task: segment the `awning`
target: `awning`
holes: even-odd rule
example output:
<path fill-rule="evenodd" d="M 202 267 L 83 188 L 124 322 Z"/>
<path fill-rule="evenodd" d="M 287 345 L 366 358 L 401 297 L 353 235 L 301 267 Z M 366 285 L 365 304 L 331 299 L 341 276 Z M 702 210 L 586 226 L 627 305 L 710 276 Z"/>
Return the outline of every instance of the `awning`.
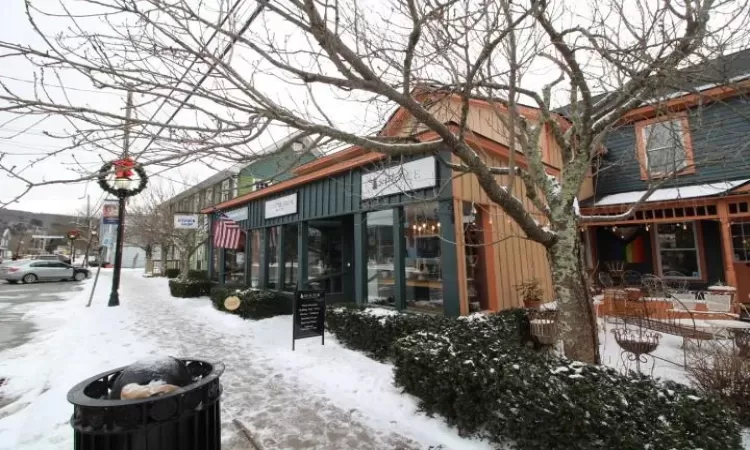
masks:
<path fill-rule="evenodd" d="M 684 199 L 707 197 L 723 194 L 749 182 L 750 179 L 739 180 L 677 187 L 658 189 L 653 192 L 646 202 L 672 201 Z M 647 191 L 643 190 L 620 193 L 605 196 L 593 204 L 594 207 L 627 204 L 631 204 L 637 202 Z"/>

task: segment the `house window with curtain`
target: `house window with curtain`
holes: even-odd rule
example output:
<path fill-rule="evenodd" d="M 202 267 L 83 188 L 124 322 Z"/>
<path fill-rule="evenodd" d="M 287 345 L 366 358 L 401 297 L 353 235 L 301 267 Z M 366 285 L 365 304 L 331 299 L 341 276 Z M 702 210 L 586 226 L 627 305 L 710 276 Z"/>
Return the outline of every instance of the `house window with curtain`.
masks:
<path fill-rule="evenodd" d="M 700 256 L 697 243 L 697 228 L 694 222 L 672 224 L 658 224 L 656 238 L 660 271 L 661 276 L 667 278 L 679 278 L 698 279 L 702 278 L 700 267 Z"/>
<path fill-rule="evenodd" d="M 648 120 L 636 124 L 637 143 L 642 177 L 644 179 L 664 177 L 676 174 L 686 174 L 695 172 L 688 120 L 686 114 L 678 114 L 666 119 L 661 118 Z"/>

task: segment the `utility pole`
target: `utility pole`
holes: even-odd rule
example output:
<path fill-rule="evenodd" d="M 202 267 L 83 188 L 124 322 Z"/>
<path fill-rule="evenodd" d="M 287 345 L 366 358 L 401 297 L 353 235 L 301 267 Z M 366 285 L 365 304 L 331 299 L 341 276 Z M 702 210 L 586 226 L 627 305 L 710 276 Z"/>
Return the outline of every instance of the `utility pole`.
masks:
<path fill-rule="evenodd" d="M 88 260 L 90 248 L 91 248 L 92 232 L 91 208 L 90 201 L 90 195 L 87 195 L 87 199 L 86 218 L 88 234 L 87 239 L 84 255 L 83 267 L 88 267 Z"/>
<path fill-rule="evenodd" d="M 117 231 L 115 259 L 111 292 L 108 304 L 109 307 L 119 306 L 119 293 L 120 275 L 122 264 L 122 249 L 124 237 L 125 203 L 126 195 L 119 195 L 118 198 L 119 207 L 118 212 L 118 226 Z M 121 160 L 125 160 L 129 156 L 130 138 L 130 125 L 133 106 L 132 95 L 132 91 L 128 89 L 126 109 L 126 118 L 124 126 L 123 141 L 123 148 Z"/>

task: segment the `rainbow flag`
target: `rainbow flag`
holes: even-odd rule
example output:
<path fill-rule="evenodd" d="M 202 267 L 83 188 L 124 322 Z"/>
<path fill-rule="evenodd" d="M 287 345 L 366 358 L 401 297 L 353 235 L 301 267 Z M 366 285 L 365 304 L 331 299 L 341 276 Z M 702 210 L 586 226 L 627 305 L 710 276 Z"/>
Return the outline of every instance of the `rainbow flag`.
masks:
<path fill-rule="evenodd" d="M 643 236 L 638 236 L 625 246 L 625 259 L 627 263 L 646 263 L 646 249 L 645 242 Z"/>

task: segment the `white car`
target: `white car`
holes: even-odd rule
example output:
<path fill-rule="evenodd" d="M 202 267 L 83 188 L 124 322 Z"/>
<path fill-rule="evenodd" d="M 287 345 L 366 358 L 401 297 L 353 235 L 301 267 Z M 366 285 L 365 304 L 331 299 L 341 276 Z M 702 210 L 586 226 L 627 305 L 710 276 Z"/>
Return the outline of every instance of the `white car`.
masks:
<path fill-rule="evenodd" d="M 0 280 L 7 280 L 9 283 L 14 284 L 20 281 L 27 284 L 39 281 L 54 281 L 67 280 L 84 281 L 89 275 L 89 271 L 85 269 L 75 268 L 61 261 L 29 260 L 19 260 L 9 264 L 0 266 Z"/>

